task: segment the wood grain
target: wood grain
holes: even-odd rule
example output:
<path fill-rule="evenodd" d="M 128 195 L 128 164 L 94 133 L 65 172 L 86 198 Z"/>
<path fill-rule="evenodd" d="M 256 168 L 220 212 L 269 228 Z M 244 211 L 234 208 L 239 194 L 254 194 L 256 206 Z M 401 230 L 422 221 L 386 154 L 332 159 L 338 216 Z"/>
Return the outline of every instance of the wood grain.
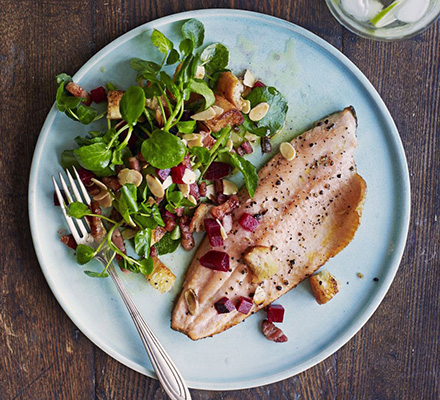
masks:
<path fill-rule="evenodd" d="M 153 1 L 123 0 L 0 0 L 0 95 L 0 170 L 2 185 L 0 196 L 0 237 L 2 244 L 0 258 L 0 399 L 116 399 L 167 399 L 158 382 L 125 367 L 98 349 L 79 332 L 55 300 L 41 272 L 33 248 L 27 221 L 27 185 L 32 154 L 41 127 L 54 99 L 54 75 L 63 70 L 72 74 L 95 53 L 118 36 L 143 23 L 178 12 L 211 7 L 245 9 L 270 14 L 298 24 L 324 38 L 352 59 L 377 88 L 396 121 L 407 155 L 412 187 L 412 212 L 410 232 L 404 258 L 395 280 L 383 303 L 362 330 L 342 349 L 315 367 L 284 381 L 258 388 L 229 392 L 192 391 L 194 400 L 307 399 L 440 399 L 440 357 L 440 281 L 438 277 L 440 261 L 440 138 L 440 21 L 436 22 L 429 30 L 413 39 L 391 43 L 381 43 L 362 39 L 346 31 L 332 18 L 323 1 L 289 0 L 244 1 L 240 0 L 157 0 Z"/>

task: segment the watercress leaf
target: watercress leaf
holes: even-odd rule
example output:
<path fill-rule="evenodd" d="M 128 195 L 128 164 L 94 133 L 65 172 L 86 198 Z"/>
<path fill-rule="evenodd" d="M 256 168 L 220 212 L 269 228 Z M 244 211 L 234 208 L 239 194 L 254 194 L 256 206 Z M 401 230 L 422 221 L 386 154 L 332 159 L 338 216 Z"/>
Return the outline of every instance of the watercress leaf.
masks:
<path fill-rule="evenodd" d="M 205 100 L 205 109 L 213 105 L 215 101 L 215 97 L 213 92 L 204 80 L 200 79 L 191 78 L 185 86 L 185 90 L 187 90 L 191 93 L 195 93 L 199 94 L 203 96 Z"/>
<path fill-rule="evenodd" d="M 229 52 L 227 48 L 222 44 L 218 43 L 214 43 L 206 47 L 200 55 L 200 59 L 208 72 L 212 73 L 216 71 L 222 70 L 226 68 L 228 64 L 229 60 Z"/>
<path fill-rule="evenodd" d="M 257 87 L 259 88 L 254 88 L 246 98 L 251 102 L 251 108 L 262 102 L 267 102 L 269 105 L 269 110 L 265 116 L 260 120 L 256 122 L 251 121 L 247 115 L 244 116 L 244 125 L 247 130 L 259 136 L 271 136 L 278 132 L 284 125 L 286 116 L 288 110 L 288 106 L 287 102 L 281 93 L 273 87 Z"/>
<path fill-rule="evenodd" d="M 112 156 L 111 163 L 115 165 L 120 165 L 124 164 L 123 160 L 122 159 L 121 150 L 116 149 L 116 150 L 113 151 Z"/>
<path fill-rule="evenodd" d="M 108 273 L 104 271 L 100 272 L 100 273 L 92 271 L 87 270 L 83 272 L 90 277 L 99 278 L 104 278 L 108 277 Z"/>
<path fill-rule="evenodd" d="M 144 87 L 144 91 L 145 95 L 146 98 L 150 99 L 154 97 L 162 95 L 158 85 L 157 84 L 153 84 L 149 87 Z"/>
<path fill-rule="evenodd" d="M 196 156 L 201 163 L 204 164 L 208 163 L 210 159 L 210 153 L 208 149 L 204 147 L 195 146 L 189 149 L 189 150 L 191 154 Z"/>
<path fill-rule="evenodd" d="M 79 164 L 77 159 L 74 154 L 73 150 L 64 150 L 61 155 L 61 157 L 60 164 L 63 169 L 69 169 L 73 166 L 78 169 L 80 168 L 80 164 Z"/>
<path fill-rule="evenodd" d="M 211 89 L 215 89 L 217 84 L 217 82 L 223 72 L 228 72 L 231 70 L 227 69 L 222 69 L 212 73 L 211 71 L 211 75 L 208 75 L 209 86 Z"/>
<path fill-rule="evenodd" d="M 74 218 L 79 219 L 83 218 L 84 216 L 92 214 L 91 210 L 90 210 L 86 204 L 79 202 L 75 202 L 71 203 L 67 206 L 66 211 L 67 215 Z"/>
<path fill-rule="evenodd" d="M 189 79 L 193 78 L 195 74 L 195 69 L 193 74 L 193 71 L 192 73 L 193 66 L 193 62 L 195 58 L 194 56 L 190 54 L 186 57 L 181 65 L 180 69 L 177 70 L 175 74 L 175 81 L 176 85 L 178 85 L 182 83 L 186 83 Z M 194 67 L 197 68 L 197 65 Z"/>
<path fill-rule="evenodd" d="M 173 49 L 172 49 L 169 54 L 167 59 L 166 62 L 167 65 L 172 65 L 179 61 L 180 56 L 177 50 Z"/>
<path fill-rule="evenodd" d="M 64 88 L 64 82 L 61 82 L 57 89 L 56 100 L 56 106 L 59 111 L 64 112 L 65 112 L 70 109 L 74 109 L 81 103 L 81 99 L 73 96 L 68 93 Z"/>
<path fill-rule="evenodd" d="M 167 38 L 166 38 L 164 34 L 159 31 L 155 29 L 154 29 L 152 34 L 151 36 L 151 40 L 154 46 L 158 48 L 158 49 L 161 53 L 166 54 L 173 49 L 173 43 Z"/>
<path fill-rule="evenodd" d="M 150 163 L 154 167 L 161 169 L 171 168 L 179 164 L 183 159 L 186 153 L 186 147 L 180 138 L 168 132 L 160 130 L 154 130 L 151 137 L 143 142 L 141 148 L 141 152 L 146 161 Z"/>
<path fill-rule="evenodd" d="M 176 125 L 177 128 L 179 132 L 187 134 L 193 133 L 196 127 L 198 121 L 192 120 L 189 121 L 179 121 Z"/>
<path fill-rule="evenodd" d="M 93 171 L 98 171 L 103 169 L 107 167 L 111 160 L 112 153 L 104 143 L 97 143 L 86 146 L 84 146 L 74 150 L 74 154 L 76 157 L 80 165 L 84 168 Z"/>
<path fill-rule="evenodd" d="M 90 171 L 92 172 L 99 177 L 110 176 L 115 175 L 116 173 L 114 167 L 114 165 L 110 165 L 104 168 L 100 168 Z"/>
<path fill-rule="evenodd" d="M 153 205 L 151 208 L 152 216 L 159 226 L 164 227 L 165 225 L 164 221 L 163 220 L 157 204 L 153 204 Z"/>
<path fill-rule="evenodd" d="M 84 105 L 85 104 L 79 104 L 76 109 L 75 112 L 78 118 L 79 122 L 86 125 L 89 124 L 97 119 L 98 114 L 96 109 L 92 107 Z"/>
<path fill-rule="evenodd" d="M 180 42 L 179 49 L 182 54 L 183 58 L 187 57 L 188 55 L 192 54 L 192 53 L 194 49 L 194 44 L 192 40 L 190 39 L 185 39 Z"/>
<path fill-rule="evenodd" d="M 124 197 L 122 196 L 119 198 L 114 199 L 112 204 L 115 209 L 120 213 L 126 223 L 131 224 L 132 220 L 130 216 L 130 211 L 126 201 Z"/>
<path fill-rule="evenodd" d="M 82 265 L 87 263 L 93 259 L 96 253 L 94 249 L 91 247 L 86 245 L 80 244 L 77 246 L 76 253 L 76 258 L 78 263 Z"/>
<path fill-rule="evenodd" d="M 109 91 L 114 90 L 118 90 L 117 86 L 112 83 L 113 82 L 108 82 L 106 85 L 106 89 Z"/>
<path fill-rule="evenodd" d="M 137 189 L 135 185 L 131 183 L 126 183 L 125 185 L 121 187 L 120 191 L 121 193 L 121 197 L 125 202 L 131 214 L 132 213 L 138 212 L 139 208 L 137 202 Z"/>
<path fill-rule="evenodd" d="M 134 238 L 135 252 L 140 256 L 144 256 L 142 257 L 148 258 L 150 253 L 151 233 L 151 231 L 148 227 L 137 232 Z"/>
<path fill-rule="evenodd" d="M 161 80 L 165 85 L 169 92 L 170 91 L 175 98 L 177 102 L 178 102 L 181 97 L 180 92 L 178 88 L 175 84 L 172 79 L 166 72 L 162 71 L 161 70 L 160 77 Z"/>
<path fill-rule="evenodd" d="M 142 113 L 145 107 L 145 92 L 141 87 L 137 86 L 130 86 L 130 88 L 125 92 L 120 101 L 119 105 L 121 114 L 123 119 L 130 125 L 134 125 Z"/>
<path fill-rule="evenodd" d="M 196 19 L 190 19 L 182 25 L 182 36 L 186 39 L 190 39 L 194 44 L 195 48 L 199 47 L 203 44 L 204 38 L 204 27 L 203 23 Z"/>
<path fill-rule="evenodd" d="M 255 191 L 258 186 L 258 175 L 255 166 L 247 160 L 237 154 L 230 154 L 229 155 L 232 165 L 238 169 L 243 175 L 246 187 L 248 192 L 251 198 L 255 193 Z"/>
<path fill-rule="evenodd" d="M 153 230 L 156 226 L 157 228 L 157 223 L 153 218 L 144 216 L 136 214 L 132 216 L 132 218 L 136 225 L 142 228 L 142 229 L 146 229 L 147 228 Z"/>
<path fill-rule="evenodd" d="M 171 231 L 171 235 L 170 236 L 172 240 L 176 240 L 180 239 L 181 235 L 181 233 L 179 225 L 176 225 L 174 229 Z"/>
<path fill-rule="evenodd" d="M 154 75 L 161 69 L 160 65 L 156 63 L 151 61 L 147 61 L 139 58 L 134 58 L 130 60 L 130 64 L 131 68 L 139 73 L 150 73 Z"/>
<path fill-rule="evenodd" d="M 140 260 L 139 271 L 140 272 L 144 275 L 147 276 L 151 274 L 153 270 L 154 266 L 153 258 L 149 257 L 151 258 L 148 258 Z"/>
<path fill-rule="evenodd" d="M 105 140 L 102 139 L 104 138 L 99 136 L 98 137 L 86 138 L 79 136 L 77 136 L 74 140 L 79 146 L 83 146 L 92 144 L 97 143 L 101 143 Z"/>
<path fill-rule="evenodd" d="M 174 252 L 179 246 L 180 242 L 180 240 L 172 240 L 171 237 L 171 233 L 167 232 L 159 242 L 155 244 L 155 245 L 158 255 L 163 255 Z"/>
<path fill-rule="evenodd" d="M 57 74 L 56 79 L 57 85 L 59 85 L 63 82 L 65 86 L 68 83 L 73 81 L 71 77 L 67 74 L 66 73 L 62 73 L 58 75 Z"/>

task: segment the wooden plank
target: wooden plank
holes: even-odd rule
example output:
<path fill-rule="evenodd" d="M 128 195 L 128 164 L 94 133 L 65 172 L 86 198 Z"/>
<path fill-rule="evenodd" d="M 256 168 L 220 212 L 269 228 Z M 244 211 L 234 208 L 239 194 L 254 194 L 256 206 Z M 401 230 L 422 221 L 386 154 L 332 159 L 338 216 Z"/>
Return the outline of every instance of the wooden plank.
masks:
<path fill-rule="evenodd" d="M 0 113 L 0 144 L 2 156 L 0 162 L 2 189 L 0 195 L 0 236 L 2 240 L 0 286 L 0 399 L 57 399 L 64 398 L 89 399 L 94 397 L 93 347 L 75 327 L 61 309 L 46 284 L 35 256 L 27 223 L 27 184 L 34 145 L 46 115 L 54 100 L 55 89 L 54 76 L 60 69 L 81 63 L 91 55 L 87 50 L 90 25 L 84 22 L 90 14 L 87 1 L 65 2 L 2 1 L 0 5 L 2 12 L 0 23 L 1 40 L 0 61 L 0 84 L 1 92 Z"/>
<path fill-rule="evenodd" d="M 438 138 L 440 114 L 439 86 L 440 42 L 439 38 L 440 24 L 438 20 L 428 31 L 413 39 L 399 42 L 381 43 L 365 40 L 348 33 L 344 37 L 344 53 L 358 65 L 378 90 L 391 112 L 397 125 L 406 150 L 412 186 L 412 210 L 411 225 L 405 255 L 395 280 L 384 301 L 369 322 L 356 337 L 338 353 L 338 393 L 342 398 L 419 399 L 440 398 L 439 385 L 440 372 L 439 355 L 440 310 L 438 297 L 434 295 L 440 290 L 437 267 L 440 260 L 440 226 L 438 220 L 440 212 L 439 196 L 440 192 L 439 181 L 440 158 L 436 155 L 440 150 L 440 142 Z"/>

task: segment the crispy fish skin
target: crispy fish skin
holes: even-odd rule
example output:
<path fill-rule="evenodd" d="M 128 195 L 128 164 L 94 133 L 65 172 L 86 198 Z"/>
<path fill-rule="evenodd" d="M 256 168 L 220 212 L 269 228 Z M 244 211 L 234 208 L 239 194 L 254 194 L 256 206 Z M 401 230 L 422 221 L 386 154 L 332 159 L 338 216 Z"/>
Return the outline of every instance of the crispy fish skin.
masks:
<path fill-rule="evenodd" d="M 213 271 L 200 265 L 199 258 L 211 249 L 207 237 L 201 244 L 188 270 L 180 296 L 177 300 L 173 311 L 171 327 L 188 335 L 191 339 L 196 340 L 219 333 L 235 325 L 260 309 L 265 307 L 296 286 L 322 266 L 329 258 L 333 257 L 350 243 L 360 223 L 366 188 L 365 181 L 357 174 L 353 154 L 357 142 L 356 135 L 357 119 L 353 108 L 349 107 L 317 122 L 314 127 L 291 142 L 297 152 L 297 158 L 288 162 L 279 153 L 259 172 L 260 184 L 252 200 L 243 189 L 239 194 L 240 206 L 233 213 L 233 228 L 222 248 L 215 248 L 227 252 L 230 257 L 230 272 Z M 249 246 L 266 246 L 272 250 L 272 257 L 280 264 L 277 273 L 263 282 L 255 282 L 255 276 L 242 258 Z M 258 286 L 262 287 L 266 295 L 264 302 L 258 305 L 254 303 L 250 313 L 245 315 L 235 311 L 225 314 L 218 314 L 214 307 L 215 302 L 226 295 L 235 304 L 240 296 L 252 297 Z M 243 212 L 260 216 L 260 224 L 254 232 L 248 232 L 237 223 Z M 194 291 L 198 300 L 198 308 L 196 313 L 190 315 L 183 294 L 190 289 Z"/>

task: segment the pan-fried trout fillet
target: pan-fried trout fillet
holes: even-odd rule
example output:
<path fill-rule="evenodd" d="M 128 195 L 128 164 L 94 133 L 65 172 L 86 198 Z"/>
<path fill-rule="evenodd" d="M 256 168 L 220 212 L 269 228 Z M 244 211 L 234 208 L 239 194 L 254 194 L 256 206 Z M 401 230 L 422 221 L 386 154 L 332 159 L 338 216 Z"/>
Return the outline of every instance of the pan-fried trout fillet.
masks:
<path fill-rule="evenodd" d="M 316 122 L 314 126 L 291 142 L 297 152 L 297 158 L 288 162 L 280 153 L 259 171 L 259 185 L 253 198 L 249 197 L 244 189 L 239 193 L 240 205 L 233 213 L 233 227 L 222 247 L 214 249 L 226 252 L 230 258 L 230 272 L 215 271 L 200 265 L 199 258 L 212 249 L 207 238 L 202 242 L 188 270 L 181 293 L 176 302 L 172 317 L 172 328 L 184 333 L 194 340 L 217 334 L 239 323 L 255 312 L 265 307 L 296 286 L 349 244 L 359 226 L 366 189 L 365 181 L 357 174 L 353 154 L 357 144 L 356 133 L 357 121 L 354 109 L 350 107 Z M 276 273 L 261 282 L 243 258 L 252 246 L 265 246 L 276 267 Z M 219 315 L 214 305 L 220 298 L 227 297 L 235 304 L 241 296 L 254 299 L 251 311 L 245 315 L 235 310 Z M 254 232 L 247 231 L 237 222 L 244 212 L 259 217 L 259 224 Z M 265 297 L 261 304 L 256 304 L 257 298 L 253 296 L 257 290 Z M 191 313 L 188 307 L 188 299 L 191 305 Z"/>

